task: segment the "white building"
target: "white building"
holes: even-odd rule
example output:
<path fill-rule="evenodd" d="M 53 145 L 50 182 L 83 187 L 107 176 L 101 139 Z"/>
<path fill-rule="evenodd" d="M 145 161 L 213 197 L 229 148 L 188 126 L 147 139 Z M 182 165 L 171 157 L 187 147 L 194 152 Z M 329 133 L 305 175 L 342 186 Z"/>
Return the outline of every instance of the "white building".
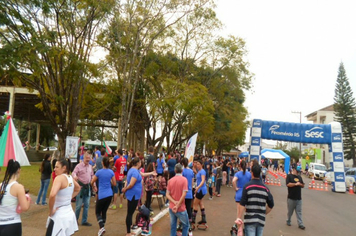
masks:
<path fill-rule="evenodd" d="M 306 115 L 307 120 L 313 122 L 313 124 L 328 124 L 335 121 L 335 118 L 334 109 L 333 105 L 330 105 L 319 110 Z M 329 152 L 329 146 L 327 145 L 322 145 L 314 144 L 313 147 L 322 149 L 322 153 L 321 162 L 325 164 L 329 167 L 330 160 L 331 156 Z M 353 163 L 353 160 L 346 160 L 345 158 L 345 167 L 352 167 Z"/>

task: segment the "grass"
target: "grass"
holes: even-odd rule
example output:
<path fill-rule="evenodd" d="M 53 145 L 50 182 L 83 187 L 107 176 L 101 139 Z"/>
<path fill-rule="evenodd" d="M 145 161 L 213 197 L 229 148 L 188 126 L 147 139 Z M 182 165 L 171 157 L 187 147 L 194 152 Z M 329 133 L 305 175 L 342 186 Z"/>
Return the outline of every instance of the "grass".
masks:
<path fill-rule="evenodd" d="M 41 162 L 30 162 L 31 166 L 25 166 L 21 167 L 21 172 L 18 181 L 20 184 L 24 185 L 25 189 L 28 189 L 32 195 L 36 195 L 37 197 L 40 187 L 41 183 L 40 182 L 41 174 L 39 171 L 39 167 L 40 169 Z M 6 167 L 1 167 L 0 177 L 0 181 L 2 182 L 6 171 Z M 50 190 L 51 186 L 50 185 L 47 193 L 47 197 L 48 197 Z"/>

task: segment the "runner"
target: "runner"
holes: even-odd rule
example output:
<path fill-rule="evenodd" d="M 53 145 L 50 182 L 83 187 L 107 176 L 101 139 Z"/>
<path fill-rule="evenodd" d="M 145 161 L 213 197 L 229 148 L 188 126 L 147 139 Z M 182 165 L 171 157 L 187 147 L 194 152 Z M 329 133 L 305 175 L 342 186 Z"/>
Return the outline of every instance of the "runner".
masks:
<path fill-rule="evenodd" d="M 109 206 L 111 202 L 113 194 L 111 186 L 116 186 L 116 182 L 115 175 L 109 167 L 110 163 L 108 157 L 102 157 L 102 169 L 98 170 L 94 176 L 91 181 L 91 185 L 96 191 L 96 186 L 94 185 L 98 180 L 98 200 L 96 203 L 95 213 L 99 226 L 98 236 L 100 236 L 104 234 L 106 230 L 104 228 L 106 220 L 106 213 Z"/>
<path fill-rule="evenodd" d="M 249 180 L 250 182 L 252 177 L 250 172 L 246 170 L 247 163 L 243 160 L 240 164 L 240 171 L 238 171 L 235 175 L 233 179 L 233 186 L 236 192 L 235 196 L 235 200 L 237 208 L 237 217 L 239 214 L 239 209 L 240 201 L 242 196 L 243 188 L 247 182 L 248 184 Z"/>
<path fill-rule="evenodd" d="M 203 164 L 201 159 L 200 159 L 196 161 L 196 165 L 198 172 L 196 176 L 197 182 L 197 186 L 195 190 L 195 196 L 193 207 L 194 209 L 192 217 L 192 224 L 195 224 L 195 221 L 198 210 L 198 207 L 200 207 L 202 220 L 198 222 L 198 228 L 201 224 L 205 226 L 207 222 L 206 219 L 205 209 L 204 207 L 203 198 L 207 193 L 207 189 L 205 181 L 206 175 L 205 171 L 203 168 Z"/>

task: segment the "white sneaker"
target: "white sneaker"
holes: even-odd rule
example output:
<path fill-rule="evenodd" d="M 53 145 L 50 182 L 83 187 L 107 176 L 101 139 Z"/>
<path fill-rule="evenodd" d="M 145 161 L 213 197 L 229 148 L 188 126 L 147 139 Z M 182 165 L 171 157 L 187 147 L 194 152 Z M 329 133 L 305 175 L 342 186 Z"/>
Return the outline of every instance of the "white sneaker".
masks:
<path fill-rule="evenodd" d="M 213 200 L 213 198 L 211 197 L 209 197 L 209 200 Z"/>
<path fill-rule="evenodd" d="M 98 232 L 98 236 L 100 236 L 104 235 L 105 231 L 106 231 L 104 227 L 102 227 Z"/>
<path fill-rule="evenodd" d="M 169 203 L 167 203 L 166 202 L 165 207 L 169 207 Z"/>

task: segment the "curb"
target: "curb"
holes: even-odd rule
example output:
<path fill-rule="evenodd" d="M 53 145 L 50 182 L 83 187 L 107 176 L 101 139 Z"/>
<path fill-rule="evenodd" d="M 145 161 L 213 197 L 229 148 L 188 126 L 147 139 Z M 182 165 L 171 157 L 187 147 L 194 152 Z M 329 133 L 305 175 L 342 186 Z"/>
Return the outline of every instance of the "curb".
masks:
<path fill-rule="evenodd" d="M 153 219 L 150 223 L 153 225 L 154 224 L 165 215 L 169 212 L 169 207 L 167 207 L 167 208 L 158 213 Z M 132 232 L 136 235 L 134 236 L 139 236 L 141 234 L 142 230 L 143 229 L 139 228 L 134 231 Z"/>

